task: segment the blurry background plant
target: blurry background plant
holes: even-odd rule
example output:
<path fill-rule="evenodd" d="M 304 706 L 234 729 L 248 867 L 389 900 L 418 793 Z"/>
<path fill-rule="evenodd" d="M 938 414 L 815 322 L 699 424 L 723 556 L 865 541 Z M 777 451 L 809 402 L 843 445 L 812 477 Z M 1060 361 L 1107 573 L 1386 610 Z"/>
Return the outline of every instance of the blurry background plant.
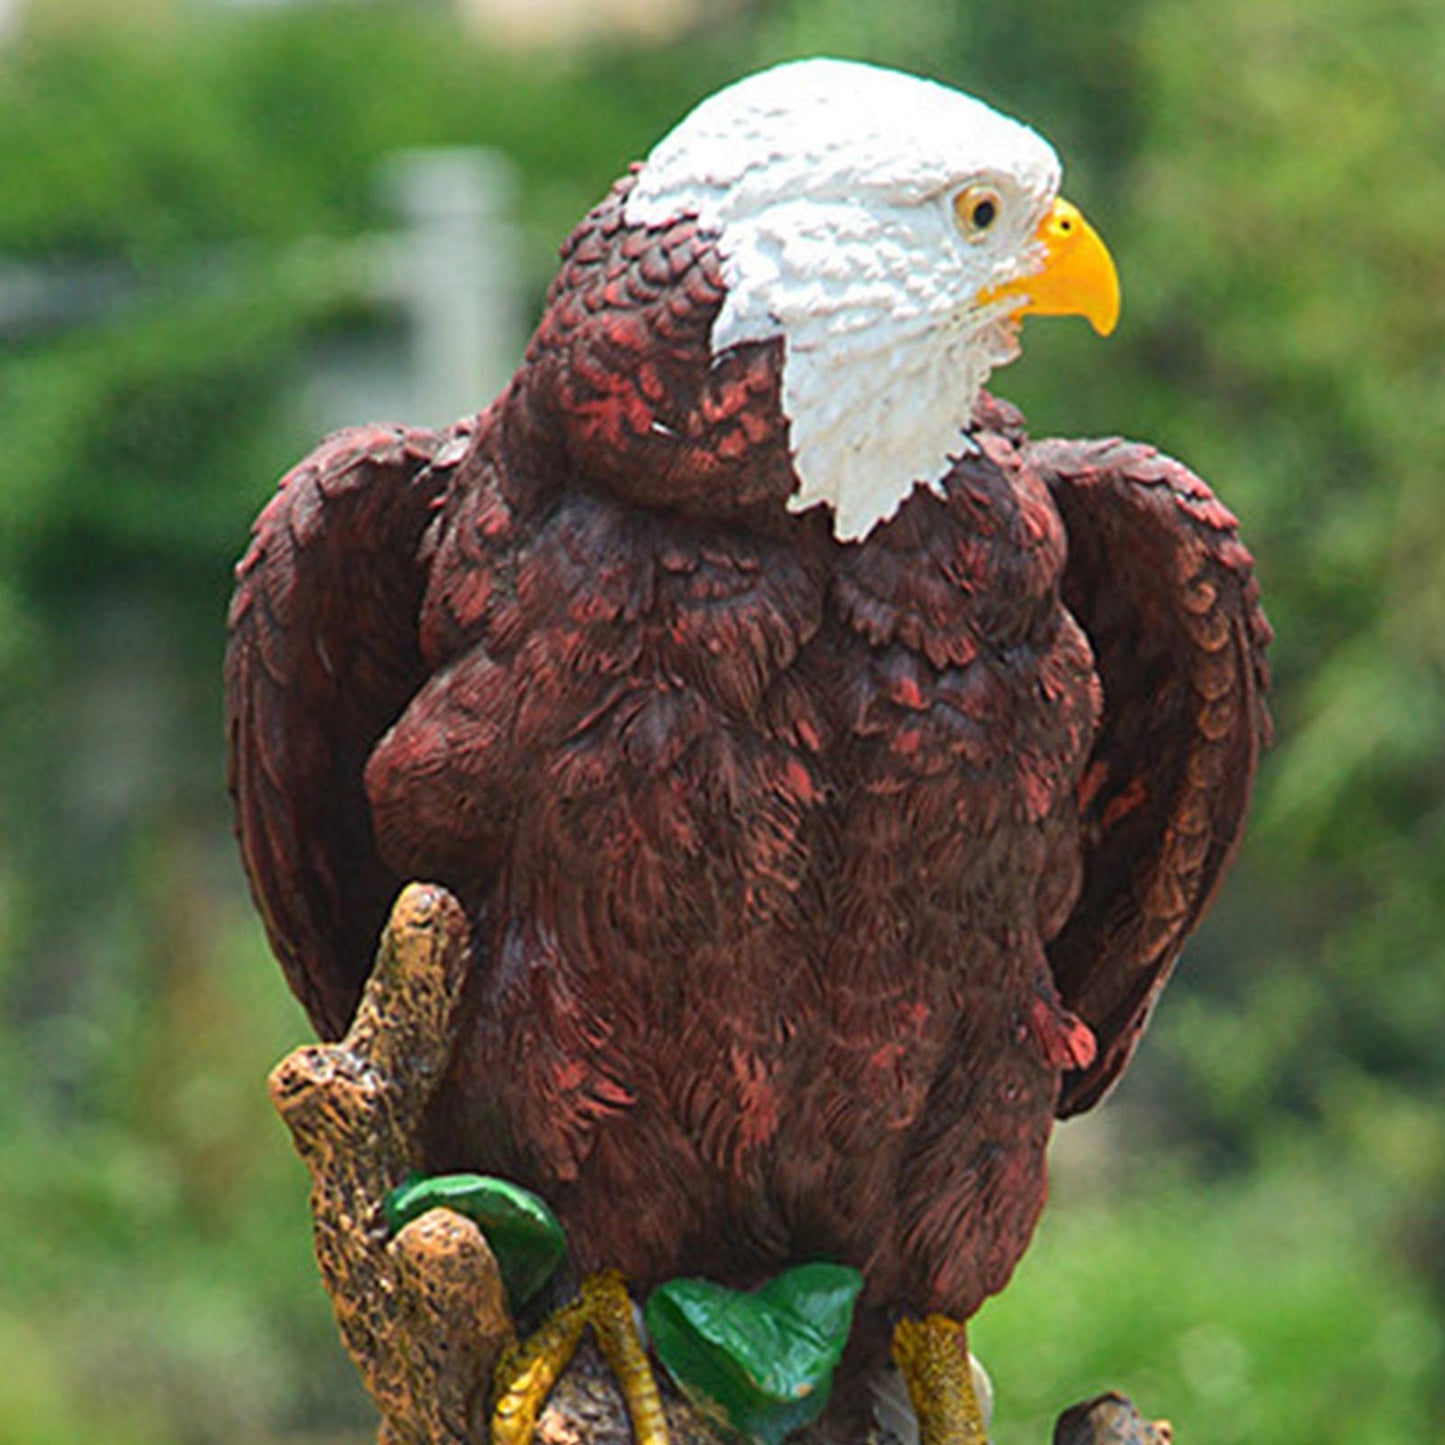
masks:
<path fill-rule="evenodd" d="M 404 370 L 396 321 L 347 280 L 347 242 L 394 226 L 381 176 L 394 151 L 449 145 L 494 147 L 515 169 L 521 309 L 534 310 L 562 236 L 610 180 L 695 100 L 748 68 L 822 51 L 921 69 L 1030 120 L 1062 149 L 1074 194 L 1107 233 L 1126 275 L 1126 323 L 1106 349 L 1077 327 L 1031 332 L 1026 360 L 997 379 L 1042 432 L 1132 432 L 1188 458 L 1245 518 L 1277 629 L 1279 746 L 1266 766 L 1253 834 L 1218 911 L 1194 946 L 1131 1078 L 1101 1113 L 1060 1133 L 1055 1204 L 1011 1291 L 984 1311 L 976 1337 L 1000 1384 L 1002 1445 L 1045 1440 L 1052 1410 L 1116 1384 L 1208 1445 L 1445 1439 L 1445 506 L 1445 247 L 1445 11 L 1430 0 L 1026 0 L 1009 7 L 944 0 L 757 0 L 696 17 L 688 4 L 613 3 L 606 24 L 554 3 L 549 36 L 502 24 L 503 5 L 229 7 L 156 3 L 126 9 L 38 0 L 9 22 L 0 58 L 0 1052 L 0 1442 L 361 1442 L 370 1417 L 340 1353 L 310 1261 L 304 1179 L 264 1101 L 264 1073 L 305 1032 L 244 899 L 220 780 L 219 667 L 230 565 L 277 474 L 366 391 L 365 377 Z"/>

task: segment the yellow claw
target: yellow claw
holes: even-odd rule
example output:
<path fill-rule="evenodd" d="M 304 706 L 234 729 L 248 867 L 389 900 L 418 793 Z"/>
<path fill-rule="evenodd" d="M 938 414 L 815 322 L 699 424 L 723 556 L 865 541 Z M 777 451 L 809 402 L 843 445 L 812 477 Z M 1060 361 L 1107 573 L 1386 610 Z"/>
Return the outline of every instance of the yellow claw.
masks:
<path fill-rule="evenodd" d="M 635 1322 L 632 1303 L 622 1276 L 615 1271 L 603 1271 L 582 1282 L 582 1300 L 603 1354 L 618 1381 L 631 1421 L 636 1445 L 668 1445 L 669 1437 L 659 1391 Z"/>
<path fill-rule="evenodd" d="M 585 1327 L 592 1325 L 601 1350 L 618 1381 L 627 1408 L 636 1445 L 670 1445 L 660 1394 L 638 1332 L 625 1282 L 617 1271 L 603 1271 L 582 1281 L 579 1297 L 553 1314 L 527 1340 L 506 1350 L 495 1371 L 490 1445 L 530 1445 L 545 1401 L 576 1351 Z"/>
<path fill-rule="evenodd" d="M 530 1445 L 541 1409 L 557 1380 L 574 1355 L 587 1321 L 584 1301 L 576 1300 L 556 1311 L 527 1340 L 510 1346 L 499 1359 L 494 1375 L 494 1402 L 490 1432 L 491 1445 Z"/>
<path fill-rule="evenodd" d="M 904 1378 L 919 1426 L 921 1445 L 988 1445 L 987 1425 L 976 1393 L 963 1324 L 935 1313 L 920 1320 L 904 1319 L 896 1326 L 892 1346 L 893 1357 Z"/>

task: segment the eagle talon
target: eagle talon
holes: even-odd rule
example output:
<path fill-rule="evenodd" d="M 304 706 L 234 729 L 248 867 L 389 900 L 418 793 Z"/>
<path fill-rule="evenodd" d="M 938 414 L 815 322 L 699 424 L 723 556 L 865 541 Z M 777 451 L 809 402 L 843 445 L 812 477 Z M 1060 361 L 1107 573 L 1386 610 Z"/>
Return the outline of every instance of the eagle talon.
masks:
<path fill-rule="evenodd" d="M 989 1445 L 987 1420 L 975 1386 L 973 1361 L 967 1348 L 964 1325 L 939 1313 L 918 1320 L 903 1318 L 895 1329 L 892 1349 L 894 1360 L 903 1376 L 919 1426 L 921 1445 Z"/>
<path fill-rule="evenodd" d="M 580 1341 L 587 1320 L 582 1300 L 574 1300 L 554 1313 L 527 1340 L 515 1343 L 504 1351 L 494 1371 L 494 1401 L 489 1434 L 491 1445 L 529 1445 L 542 1407 L 563 1370 L 571 1360 Z"/>
<path fill-rule="evenodd" d="M 638 1332 L 625 1282 L 620 1274 L 609 1269 L 583 1280 L 579 1297 L 555 1312 L 530 1337 L 505 1351 L 494 1376 L 494 1402 L 490 1430 L 491 1445 L 529 1445 L 547 1397 L 576 1352 L 586 1325 L 592 1325 L 602 1352 L 617 1379 L 632 1426 L 636 1445 L 670 1445 L 659 1391 Z"/>

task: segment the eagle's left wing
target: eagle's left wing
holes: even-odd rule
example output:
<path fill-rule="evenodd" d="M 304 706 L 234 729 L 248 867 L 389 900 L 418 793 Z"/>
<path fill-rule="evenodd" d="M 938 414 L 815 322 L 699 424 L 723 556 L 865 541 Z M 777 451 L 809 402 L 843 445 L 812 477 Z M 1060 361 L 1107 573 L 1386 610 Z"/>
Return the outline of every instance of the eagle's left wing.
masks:
<path fill-rule="evenodd" d="M 1045 478 L 1066 525 L 1069 549 L 1064 599 L 1090 638 L 1103 684 L 1105 715 L 1079 791 L 1086 868 L 1080 900 L 1047 953 L 1064 1002 L 1093 1028 L 1100 1047 L 1090 1067 L 1065 1076 L 1059 1116 L 1082 1112 L 1099 1100 L 1126 1066 L 1185 940 L 1210 904 L 1241 835 L 1260 749 L 1269 741 L 1266 650 L 1271 633 L 1261 608 L 1250 555 L 1239 538 L 1236 520 L 1197 475 L 1147 446 L 1117 441 L 1049 441 L 1029 445 L 1026 459 Z"/>
<path fill-rule="evenodd" d="M 399 883 L 378 857 L 362 775 L 369 753 L 426 677 L 418 634 L 418 617 L 427 570 L 422 541 L 471 437 L 470 421 L 443 432 L 384 426 L 355 427 L 329 438 L 288 474 L 256 522 L 251 546 L 237 568 L 226 660 L 226 715 L 231 789 L 243 859 L 259 909 L 292 988 L 323 1038 L 344 1034 L 370 967 L 378 934 Z"/>

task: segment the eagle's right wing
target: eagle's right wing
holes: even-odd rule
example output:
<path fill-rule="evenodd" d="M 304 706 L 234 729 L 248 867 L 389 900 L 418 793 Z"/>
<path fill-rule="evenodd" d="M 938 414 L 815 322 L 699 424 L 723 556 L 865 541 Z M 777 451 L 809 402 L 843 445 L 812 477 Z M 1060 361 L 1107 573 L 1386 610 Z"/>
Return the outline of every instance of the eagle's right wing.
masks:
<path fill-rule="evenodd" d="M 1269 739 L 1267 648 L 1270 638 L 1251 561 L 1234 518 L 1198 476 L 1150 447 L 1126 441 L 1047 441 L 1031 444 L 1026 455 L 1047 483 L 1064 520 L 1070 545 L 1063 597 L 1093 644 L 1104 695 L 1104 718 L 1079 791 L 1085 867 L 1082 893 L 1063 931 L 1047 947 L 1063 1003 L 1091 1025 L 1099 1051 L 1089 1066 L 1065 1077 L 1058 1113 L 1064 1117 L 1091 1108 L 1126 1067 L 1185 941 L 1209 906 L 1240 841 L 1259 755 Z"/>
<path fill-rule="evenodd" d="M 344 1033 L 371 965 L 377 938 L 400 882 L 378 857 L 363 780 L 366 758 L 424 680 L 417 621 L 426 580 L 423 538 L 471 438 L 471 421 L 441 432 L 380 426 L 349 429 L 328 439 L 287 475 L 256 523 L 250 548 L 237 567 L 225 668 L 228 772 L 243 860 L 270 938 L 292 988 L 323 1038 Z"/>

